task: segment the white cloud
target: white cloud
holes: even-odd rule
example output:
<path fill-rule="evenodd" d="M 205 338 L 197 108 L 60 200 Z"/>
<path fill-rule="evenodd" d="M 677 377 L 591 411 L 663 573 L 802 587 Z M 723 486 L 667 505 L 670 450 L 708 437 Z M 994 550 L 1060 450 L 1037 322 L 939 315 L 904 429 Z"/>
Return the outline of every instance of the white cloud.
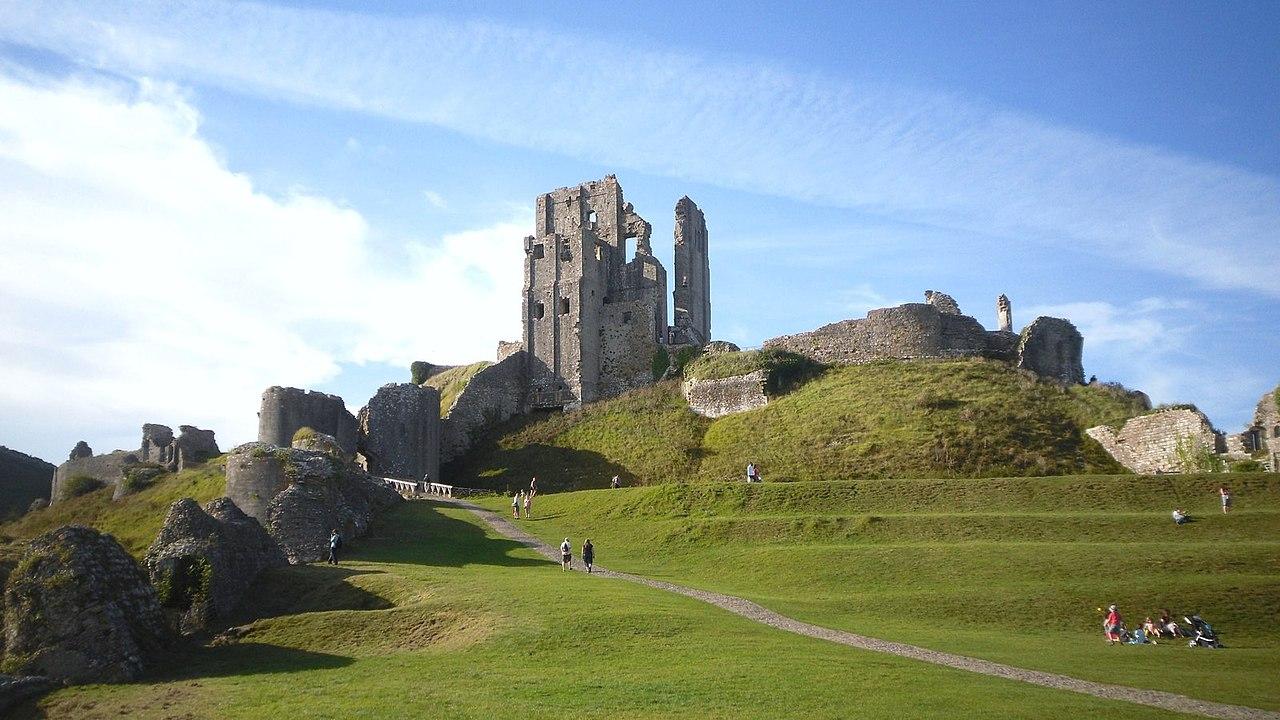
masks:
<path fill-rule="evenodd" d="M 253 438 L 258 394 L 269 384 L 312 386 L 336 375 L 340 363 L 378 361 L 404 364 L 421 356 L 453 363 L 492 356 L 496 338 L 518 334 L 519 241 L 533 220 L 523 218 L 410 246 L 411 263 L 397 273 L 376 272 L 365 219 L 355 210 L 315 195 L 267 196 L 248 177 L 229 171 L 199 133 L 199 113 L 176 87 L 161 83 L 109 84 L 97 78 L 60 81 L 17 76 L 0 69 L 0 241 L 5 283 L 0 289 L 0 378 L 0 416 L 22 419 L 33 436 L 53 427 L 126 427 L 149 421 L 214 427 L 224 445 Z M 502 255 L 517 258 L 508 264 L 491 262 Z M 47 457 L 66 451 L 39 447 Z"/>
<path fill-rule="evenodd" d="M 893 299 L 880 293 L 867 283 L 862 283 L 839 293 L 840 308 L 852 313 L 851 317 L 861 317 L 873 309 L 898 306 L 912 301 L 901 299 Z"/>
<path fill-rule="evenodd" d="M 429 206 L 436 209 L 446 209 L 448 204 L 444 197 L 438 192 L 431 190 L 425 190 L 423 193 L 424 198 Z"/>
<path fill-rule="evenodd" d="M 26 2 L 0 12 L 0 38 L 53 50 L 104 67 L 213 83 L 235 89 L 442 126 L 475 136 L 623 167 L 878 213 L 886 217 L 1113 258 L 1118 262 L 1194 279 L 1208 286 L 1280 294 L 1280 182 L 1273 177 L 1068 128 L 953 95 L 872 83 L 855 84 L 733 59 L 720 59 L 658 48 L 446 19 L 377 17 L 247 4 L 103 2 Z M 593 83 L 565 67 L 592 67 Z"/>

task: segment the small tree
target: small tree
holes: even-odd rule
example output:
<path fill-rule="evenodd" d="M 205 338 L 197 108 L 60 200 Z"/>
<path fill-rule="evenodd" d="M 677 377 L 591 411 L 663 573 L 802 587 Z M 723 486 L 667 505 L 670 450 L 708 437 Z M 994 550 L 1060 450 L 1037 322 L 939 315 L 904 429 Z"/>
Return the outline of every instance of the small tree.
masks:
<path fill-rule="evenodd" d="M 1185 473 L 1211 473 L 1223 471 L 1223 460 L 1198 441 L 1195 437 L 1188 435 L 1179 438 L 1175 447 L 1175 451 L 1181 471 Z"/>

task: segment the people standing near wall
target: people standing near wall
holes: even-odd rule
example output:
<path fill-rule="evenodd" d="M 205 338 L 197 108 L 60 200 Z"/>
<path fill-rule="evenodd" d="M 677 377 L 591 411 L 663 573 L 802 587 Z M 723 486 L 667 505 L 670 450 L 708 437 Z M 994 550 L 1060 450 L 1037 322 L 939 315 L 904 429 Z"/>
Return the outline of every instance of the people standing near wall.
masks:
<path fill-rule="evenodd" d="M 524 516 L 527 520 L 531 516 L 532 494 L 524 494 L 522 491 Z"/>
<path fill-rule="evenodd" d="M 1221 485 L 1218 490 L 1221 500 L 1222 511 L 1224 514 L 1228 512 L 1232 505 L 1232 498 L 1230 490 L 1225 485 Z"/>
<path fill-rule="evenodd" d="M 594 553 L 594 548 L 590 539 L 586 539 L 582 547 L 582 558 L 587 570 L 590 575 L 593 571 Z"/>
<path fill-rule="evenodd" d="M 522 491 L 519 492 L 513 491 L 512 510 L 514 519 L 519 519 L 520 515 L 521 499 Z"/>
<path fill-rule="evenodd" d="M 562 572 L 571 569 L 572 556 L 570 539 L 566 537 L 560 547 L 562 559 Z"/>

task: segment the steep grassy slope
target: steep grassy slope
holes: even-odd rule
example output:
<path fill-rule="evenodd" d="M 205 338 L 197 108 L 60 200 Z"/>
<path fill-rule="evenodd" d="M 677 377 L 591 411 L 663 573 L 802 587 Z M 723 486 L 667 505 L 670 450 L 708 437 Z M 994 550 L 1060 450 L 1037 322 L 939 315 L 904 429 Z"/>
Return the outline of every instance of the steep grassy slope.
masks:
<path fill-rule="evenodd" d="M 274 577 L 255 594 L 284 612 L 309 611 L 255 622 L 237 642 L 192 651 L 170 663 L 166 675 L 129 685 L 76 687 L 59 691 L 15 717 L 138 718 L 625 718 L 822 718 L 1081 717 L 1152 718 L 1173 716 L 1146 708 L 1070 694 L 869 653 L 767 628 L 687 598 L 624 582 L 566 573 L 515 543 L 492 536 L 469 512 L 410 502 L 380 520 L 367 540 L 353 543 L 353 558 L 338 567 L 290 568 L 288 578 Z"/>
<path fill-rule="evenodd" d="M 1088 476 L 1055 478 L 875 480 L 757 485 L 706 483 L 541 495 L 534 521 L 521 521 L 523 528 L 553 543 L 568 535 L 577 544 L 590 536 L 601 565 L 748 597 L 770 608 L 822 625 L 1097 680 L 1160 689 L 1222 701 L 1280 710 L 1280 688 L 1274 681 L 1280 655 L 1280 475 L 1234 473 L 1227 477 L 1238 502 L 1229 516 L 1218 512 L 1215 489 L 1225 476 Z M 1192 651 L 1182 641 L 1143 647 L 1107 647 L 1100 636 L 1101 608 L 1117 602 L 1132 626 L 1164 606 L 1178 613 L 1201 612 L 1224 633 L 1228 651 Z M 1167 513 L 1175 506 L 1185 507 L 1197 521 L 1176 527 Z"/>
<path fill-rule="evenodd" d="M 104 488 L 85 495 L 60 501 L 49 507 L 26 515 L 15 521 L 0 525 L 0 535 L 15 538 L 28 538 L 67 524 L 81 524 L 91 526 L 114 536 L 134 557 L 141 557 L 160 530 L 169 507 L 173 502 L 184 497 L 191 497 L 202 504 L 223 495 L 225 484 L 222 458 L 215 458 L 197 467 L 178 473 L 161 476 L 154 484 L 117 502 L 112 501 L 112 487 Z"/>
<path fill-rule="evenodd" d="M 474 375 L 493 363 L 483 361 L 464 366 L 455 367 L 440 373 L 427 379 L 425 384 L 440 390 L 441 396 L 441 416 L 446 417 L 457 397 L 464 389 Z"/>
<path fill-rule="evenodd" d="M 1125 471 L 1082 431 L 1090 426 L 1124 420 L 1142 410 L 1135 401 L 1104 388 L 1083 386 L 1066 389 L 1014 370 L 999 362 L 965 360 L 944 362 L 888 362 L 833 368 L 765 407 L 711 421 L 689 412 L 674 380 L 590 406 L 579 412 L 518 418 L 501 427 L 444 472 L 455 484 L 513 488 L 537 473 L 548 488 L 604 487 L 615 473 L 632 485 L 684 480 L 737 480 L 748 460 L 759 464 L 767 481 L 820 480 L 839 478 L 1034 475 Z M 759 366 L 768 359 L 742 352 L 695 362 L 689 372 L 711 376 Z"/>

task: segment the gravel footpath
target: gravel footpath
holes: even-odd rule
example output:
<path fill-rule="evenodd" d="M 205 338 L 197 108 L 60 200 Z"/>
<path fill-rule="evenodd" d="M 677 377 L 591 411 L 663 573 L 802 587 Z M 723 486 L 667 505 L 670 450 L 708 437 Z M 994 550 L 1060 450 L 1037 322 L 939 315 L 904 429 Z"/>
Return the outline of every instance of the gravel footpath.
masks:
<path fill-rule="evenodd" d="M 606 569 L 596 564 L 594 575 L 625 580 L 698 599 L 760 623 L 786 631 L 871 651 L 880 652 L 958 669 L 1107 699 L 1125 701 L 1173 711 L 1229 720 L 1280 720 L 1280 713 L 1242 706 L 1212 702 L 1166 692 L 1092 682 L 1054 673 L 1026 669 L 956 654 L 931 650 L 912 645 L 888 641 L 805 623 L 769 610 L 755 603 L 738 597 L 684 586 Z M 555 563 L 560 563 L 559 549 L 531 536 L 498 514 L 464 500 L 441 499 L 437 501 L 465 507 L 475 513 L 496 531 L 535 550 Z M 579 557 L 574 570 L 585 571 Z"/>

